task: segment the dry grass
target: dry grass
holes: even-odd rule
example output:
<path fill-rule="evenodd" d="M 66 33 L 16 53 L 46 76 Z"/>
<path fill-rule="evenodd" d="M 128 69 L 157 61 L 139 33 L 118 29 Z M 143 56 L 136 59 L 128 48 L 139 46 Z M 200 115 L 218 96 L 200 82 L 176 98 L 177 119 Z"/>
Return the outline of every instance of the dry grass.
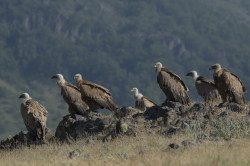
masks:
<path fill-rule="evenodd" d="M 171 138 L 160 136 L 145 136 L 133 138 L 123 138 L 112 141 L 113 142 L 103 143 L 98 141 L 85 144 L 82 140 L 70 145 L 65 144 L 61 145 L 56 143 L 48 145 L 28 148 L 24 148 L 13 151 L 4 151 L 0 152 L 0 165 L 8 165 L 13 166 L 22 165 L 26 166 L 54 165 L 66 166 L 73 165 L 135 165 L 170 165 L 199 166 L 201 165 L 206 166 L 222 165 L 220 166 L 250 165 L 250 160 L 249 156 L 250 152 L 250 139 L 239 139 L 231 141 L 217 141 L 209 142 L 209 141 L 186 148 L 182 147 L 176 150 L 166 150 L 169 144 L 175 142 L 181 145 L 181 141 L 188 139 L 192 139 L 192 136 L 179 136 L 181 135 Z M 76 157 L 70 158 L 69 153 L 77 149 L 81 152 Z"/>

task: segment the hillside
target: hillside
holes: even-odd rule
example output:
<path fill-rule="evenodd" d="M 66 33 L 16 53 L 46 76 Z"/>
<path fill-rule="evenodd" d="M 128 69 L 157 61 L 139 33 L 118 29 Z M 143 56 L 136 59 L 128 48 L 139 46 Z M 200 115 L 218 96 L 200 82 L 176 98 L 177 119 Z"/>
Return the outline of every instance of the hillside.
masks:
<path fill-rule="evenodd" d="M 68 81 L 73 82 L 73 75 L 80 72 L 88 80 L 101 84 L 110 90 L 118 104 L 122 106 L 133 105 L 133 99 L 130 89 L 137 86 L 141 92 L 159 104 L 163 102 L 164 97 L 157 84 L 153 67 L 155 62 L 161 61 L 163 65 L 179 74 L 187 84 L 194 100 L 199 100 L 191 80 L 183 75 L 189 71 L 195 69 L 202 75 L 212 78 L 212 73 L 207 69 L 211 65 L 218 62 L 229 69 L 240 77 L 249 90 L 250 80 L 248 76 L 250 69 L 249 63 L 250 59 L 250 37 L 249 10 L 250 2 L 246 0 L 237 1 L 213 0 L 208 2 L 204 0 L 176 1 L 166 0 L 151 1 L 133 0 L 118 1 L 112 0 L 101 1 L 95 0 L 77 0 L 73 1 L 61 0 L 10 0 L 0 2 L 0 87 L 0 114 L 2 118 L 0 125 L 0 136 L 5 136 L 18 131 L 24 127 L 20 116 L 18 95 L 26 90 L 35 99 L 40 101 L 49 111 L 48 126 L 53 129 L 59 121 L 67 112 L 67 105 L 63 102 L 56 84 L 50 77 L 56 73 L 62 73 Z"/>

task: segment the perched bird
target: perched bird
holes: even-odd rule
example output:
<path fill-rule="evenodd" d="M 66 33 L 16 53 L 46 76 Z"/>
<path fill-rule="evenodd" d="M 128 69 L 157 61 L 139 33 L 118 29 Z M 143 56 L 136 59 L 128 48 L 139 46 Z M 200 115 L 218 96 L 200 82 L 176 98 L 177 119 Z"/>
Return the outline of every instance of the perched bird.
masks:
<path fill-rule="evenodd" d="M 213 80 L 210 80 L 204 77 L 197 75 L 199 74 L 195 71 L 192 71 L 188 73 L 187 72 L 186 76 L 192 76 L 193 80 L 194 80 L 196 89 L 199 95 L 203 98 L 204 102 L 210 102 L 208 103 L 215 102 L 221 102 L 221 97 L 215 85 Z"/>
<path fill-rule="evenodd" d="M 161 89 L 162 89 L 166 96 L 168 101 L 172 101 L 181 103 L 182 104 L 190 104 L 191 102 L 191 100 L 188 94 L 188 89 L 180 77 L 171 71 L 163 67 L 161 63 L 159 62 L 158 61 L 155 65 L 155 67 L 157 75 L 157 81 Z"/>
<path fill-rule="evenodd" d="M 68 104 L 68 109 L 69 113 L 74 114 L 85 116 L 89 113 L 89 107 L 83 99 L 82 99 L 80 90 L 77 87 L 70 83 L 64 80 L 64 78 L 62 74 L 57 74 L 51 77 L 53 79 L 57 79 L 57 83 L 58 85 L 61 89 L 61 95 L 66 103 Z"/>
<path fill-rule="evenodd" d="M 146 97 L 141 94 L 137 88 L 133 88 L 132 87 L 131 92 L 133 92 L 135 99 L 135 108 L 139 109 L 143 111 L 144 111 L 149 108 L 153 106 L 157 106 L 156 105 L 153 101 L 150 100 Z"/>
<path fill-rule="evenodd" d="M 214 70 L 214 72 L 213 76 L 215 84 L 222 98 L 223 102 L 234 102 L 239 104 L 243 104 L 245 103 L 244 92 L 246 92 L 246 89 L 241 81 L 237 76 L 226 69 L 223 68 L 222 69 L 220 64 L 215 64 L 208 69 L 210 70 Z"/>
<path fill-rule="evenodd" d="M 40 104 L 36 101 L 31 98 L 28 93 L 24 93 L 20 95 L 19 98 L 23 100 L 20 108 L 21 114 L 24 121 L 24 123 L 29 133 L 34 139 L 35 140 L 41 140 L 45 141 L 45 133 L 47 117 L 48 111 Z"/>
<path fill-rule="evenodd" d="M 104 108 L 115 112 L 117 111 L 119 107 L 118 106 L 114 101 L 109 90 L 99 85 L 82 79 L 82 78 L 81 74 L 77 74 L 73 77 L 76 81 L 77 86 L 79 89 L 81 93 L 82 97 L 86 102 L 89 106 L 90 110 L 93 111 L 100 108 L 102 109 Z"/>

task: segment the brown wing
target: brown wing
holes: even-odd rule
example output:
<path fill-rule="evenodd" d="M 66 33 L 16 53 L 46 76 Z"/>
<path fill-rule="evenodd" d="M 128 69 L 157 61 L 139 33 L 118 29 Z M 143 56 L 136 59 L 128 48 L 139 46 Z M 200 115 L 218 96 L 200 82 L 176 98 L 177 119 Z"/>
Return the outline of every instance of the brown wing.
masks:
<path fill-rule="evenodd" d="M 245 103 L 244 92 L 246 89 L 243 85 L 239 78 L 230 72 L 224 69 L 220 77 L 224 84 L 225 91 L 227 95 L 227 98 L 228 102 L 234 102 L 239 104 L 243 104 Z"/>
<path fill-rule="evenodd" d="M 84 84 L 94 88 L 97 89 L 98 89 L 110 95 L 111 97 L 111 95 L 110 91 L 106 88 L 105 88 L 102 86 L 88 81 L 84 80 Z"/>
<path fill-rule="evenodd" d="M 217 89 L 218 90 L 223 102 L 228 102 L 229 98 L 228 100 L 228 95 L 227 91 L 225 87 L 224 79 L 221 77 L 222 71 L 217 72 L 219 73 L 214 73 L 213 77 L 214 79 L 215 85 Z"/>
<path fill-rule="evenodd" d="M 87 112 L 85 111 L 89 110 L 89 106 L 87 104 L 82 98 L 80 90 L 75 86 L 68 82 L 64 82 L 66 83 L 61 87 L 61 94 L 64 100 L 69 106 L 69 112 L 72 113 L 81 115 L 85 115 Z"/>
<path fill-rule="evenodd" d="M 142 98 L 143 104 L 144 102 L 145 107 L 149 108 L 153 106 L 154 106 L 158 105 L 156 104 L 152 101 L 146 97 L 144 95 Z"/>
<path fill-rule="evenodd" d="M 208 79 L 201 76 L 197 78 L 196 83 L 195 83 L 198 94 L 203 97 L 204 101 L 207 102 L 221 102 L 221 97 L 213 81 Z"/>
<path fill-rule="evenodd" d="M 223 72 L 228 72 L 233 76 L 234 76 L 237 81 L 238 79 L 238 83 L 239 81 L 242 87 L 242 91 L 245 92 L 247 91 L 245 87 L 239 77 L 235 75 L 235 74 L 231 72 L 226 69 L 222 69 L 225 71 Z"/>
<path fill-rule="evenodd" d="M 200 81 L 204 83 L 209 84 L 213 86 L 215 86 L 215 85 L 214 81 L 201 76 L 199 76 L 196 81 Z"/>
<path fill-rule="evenodd" d="M 31 99 L 21 104 L 21 113 L 25 124 L 28 131 L 32 133 L 39 139 L 45 139 L 45 132 L 47 117 L 48 111 L 41 105 L 38 102 Z"/>
<path fill-rule="evenodd" d="M 102 87 L 102 86 L 86 81 L 82 80 L 80 83 L 80 89 L 82 96 L 87 98 L 91 101 L 95 103 L 93 104 L 98 104 L 101 108 L 105 108 L 110 110 L 113 111 L 117 110 L 118 106 L 115 103 L 111 95 L 111 94 L 108 89 Z"/>
<path fill-rule="evenodd" d="M 164 68 L 164 69 L 160 71 L 157 77 L 158 84 L 165 94 L 167 98 L 167 100 L 177 102 L 179 102 L 183 104 L 188 104 L 192 101 L 191 100 L 187 92 L 188 90 L 188 89 L 180 78 L 180 77 L 175 74 L 172 72 Z"/>
<path fill-rule="evenodd" d="M 168 73 L 173 77 L 171 78 L 175 78 L 175 79 L 179 81 L 177 82 L 180 82 L 184 88 L 184 89 L 188 91 L 188 89 L 184 83 L 181 79 L 180 77 L 170 70 L 166 69 L 167 68 L 163 68 L 160 70 Z"/>

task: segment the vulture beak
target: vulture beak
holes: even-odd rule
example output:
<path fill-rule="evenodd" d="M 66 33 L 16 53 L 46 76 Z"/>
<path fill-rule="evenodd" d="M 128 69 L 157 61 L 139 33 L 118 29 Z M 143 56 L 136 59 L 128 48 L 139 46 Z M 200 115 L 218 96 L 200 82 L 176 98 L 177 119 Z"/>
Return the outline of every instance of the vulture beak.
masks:
<path fill-rule="evenodd" d="M 131 92 L 133 92 L 133 89 L 131 89 Z"/>
<path fill-rule="evenodd" d="M 57 75 L 55 75 L 50 78 L 52 79 L 57 79 Z"/>
<path fill-rule="evenodd" d="M 21 98 L 25 98 L 25 96 L 26 95 L 22 94 L 18 97 Z"/>
<path fill-rule="evenodd" d="M 209 70 L 214 70 L 215 68 L 214 64 L 213 66 L 210 67 Z"/>
<path fill-rule="evenodd" d="M 193 74 L 194 73 L 190 72 L 185 75 L 187 76 L 193 76 Z"/>

